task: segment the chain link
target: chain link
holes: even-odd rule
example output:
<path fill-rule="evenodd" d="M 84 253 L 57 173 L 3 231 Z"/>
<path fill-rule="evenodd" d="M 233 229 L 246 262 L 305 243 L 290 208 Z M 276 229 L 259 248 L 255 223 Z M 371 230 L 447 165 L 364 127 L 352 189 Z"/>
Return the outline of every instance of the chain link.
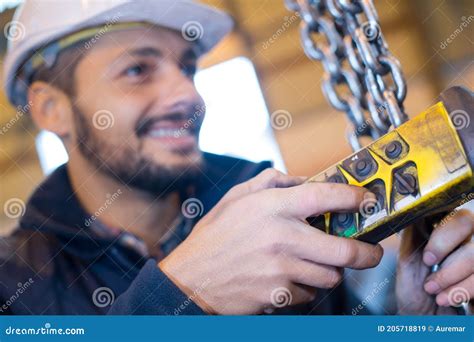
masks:
<path fill-rule="evenodd" d="M 321 61 L 325 71 L 322 83 L 322 90 L 331 105 L 338 110 L 346 112 L 353 126 L 353 130 L 349 132 L 348 139 L 353 149 L 361 149 L 360 136 L 369 136 L 375 139 L 388 132 L 391 126 L 397 127 L 408 119 L 404 111 L 403 104 L 406 94 L 406 83 L 399 62 L 390 52 L 380 28 L 379 19 L 372 0 L 285 0 L 288 9 L 299 13 L 302 18 L 300 32 L 303 47 L 306 54 L 310 59 Z M 337 89 L 343 87 L 347 88 L 346 94 L 342 94 Z"/>

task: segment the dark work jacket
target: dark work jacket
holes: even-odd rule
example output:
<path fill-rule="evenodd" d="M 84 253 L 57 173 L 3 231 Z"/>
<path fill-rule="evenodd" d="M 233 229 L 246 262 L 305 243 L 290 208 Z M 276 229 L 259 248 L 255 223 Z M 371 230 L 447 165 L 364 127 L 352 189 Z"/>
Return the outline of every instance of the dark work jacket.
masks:
<path fill-rule="evenodd" d="M 50 175 L 36 190 L 26 205 L 26 210 L 13 234 L 0 239 L 0 314 L 52 314 L 56 315 L 93 314 L 147 314 L 156 315 L 205 314 L 202 310 L 181 292 L 156 266 L 157 262 L 150 257 L 145 258 L 135 250 L 117 243 L 117 239 L 100 237 L 84 224 L 90 215 L 86 213 L 73 193 L 67 172 L 67 165 L 63 165 Z M 253 163 L 235 158 L 205 154 L 205 175 L 196 185 L 195 197 L 203 203 L 204 216 L 230 188 L 255 176 L 263 170 L 271 166 L 270 162 Z M 330 292 L 321 291 L 315 302 L 304 306 L 280 310 L 275 313 L 338 314 L 346 312 L 349 307 L 344 291 L 340 288 Z"/>

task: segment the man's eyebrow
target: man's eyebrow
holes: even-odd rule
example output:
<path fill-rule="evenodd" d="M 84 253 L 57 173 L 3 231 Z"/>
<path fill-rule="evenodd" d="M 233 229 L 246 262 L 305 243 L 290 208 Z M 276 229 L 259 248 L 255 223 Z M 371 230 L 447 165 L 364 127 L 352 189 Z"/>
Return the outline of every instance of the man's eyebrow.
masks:
<path fill-rule="evenodd" d="M 163 55 L 162 51 L 156 48 L 152 47 L 145 47 L 141 48 L 138 48 L 128 52 L 126 54 L 133 56 L 144 57 L 159 57 L 163 56 Z M 198 53 L 197 49 L 193 47 L 186 50 L 182 53 L 181 58 L 183 60 L 197 60 L 198 58 Z"/>
<path fill-rule="evenodd" d="M 129 55 L 140 57 L 150 57 L 148 56 L 155 57 L 160 57 L 162 56 L 162 52 L 159 50 L 153 47 L 145 47 L 143 48 L 138 48 L 128 52 Z"/>

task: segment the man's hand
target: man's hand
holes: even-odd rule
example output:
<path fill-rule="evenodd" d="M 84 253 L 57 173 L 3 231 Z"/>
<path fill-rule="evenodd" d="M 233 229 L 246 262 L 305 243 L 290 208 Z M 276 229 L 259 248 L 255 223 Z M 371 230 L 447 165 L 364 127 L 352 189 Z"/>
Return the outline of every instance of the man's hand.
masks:
<path fill-rule="evenodd" d="M 358 241 L 329 235 L 308 225 L 304 218 L 328 212 L 357 211 L 367 191 L 362 188 L 340 184 L 317 183 L 303 184 L 301 178 L 286 176 L 274 170 L 267 170 L 251 180 L 235 187 L 198 223 L 189 237 L 158 265 L 188 296 L 206 311 L 219 314 L 255 314 L 281 304 L 298 304 L 314 300 L 316 288 L 333 288 L 341 281 L 344 267 L 360 269 L 377 266 L 383 253 L 383 248 Z"/>
<path fill-rule="evenodd" d="M 451 306 L 456 306 L 474 297 L 474 244 L 472 240 L 474 228 L 474 216 L 469 210 L 460 210 L 445 218 L 433 231 L 425 247 L 422 232 L 426 227 L 419 226 L 407 228 L 403 233 L 401 244 L 397 276 L 397 297 L 400 314 L 444 314 L 455 313 Z M 430 274 L 430 267 L 436 264 L 440 264 L 440 268 L 437 272 Z"/>

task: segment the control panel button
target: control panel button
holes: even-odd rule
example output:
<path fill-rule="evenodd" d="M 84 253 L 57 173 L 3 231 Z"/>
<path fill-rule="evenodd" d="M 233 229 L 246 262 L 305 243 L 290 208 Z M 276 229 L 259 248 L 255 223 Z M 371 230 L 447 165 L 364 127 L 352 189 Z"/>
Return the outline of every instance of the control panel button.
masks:
<path fill-rule="evenodd" d="M 375 199 L 367 199 L 362 202 L 360 208 L 360 224 L 359 229 L 360 231 L 364 230 L 367 226 L 379 220 L 387 215 L 387 206 L 386 193 L 385 182 L 381 179 L 377 179 L 364 186 L 366 188 L 375 195 Z"/>
<path fill-rule="evenodd" d="M 349 213 L 337 213 L 335 214 L 331 214 L 330 225 L 330 230 L 331 234 L 338 236 L 346 237 L 350 237 L 356 233 L 357 233 L 357 227 L 355 214 Z"/>
<path fill-rule="evenodd" d="M 400 141 L 391 141 L 385 148 L 385 154 L 388 158 L 393 159 L 395 159 L 399 157 L 403 150 L 403 147 Z"/>
<path fill-rule="evenodd" d="M 407 156 L 409 152 L 410 148 L 406 141 L 402 137 L 397 131 L 393 131 L 388 133 L 375 142 L 370 146 L 370 150 L 382 159 L 387 163 L 391 165 L 394 163 L 399 161 Z"/>
<path fill-rule="evenodd" d="M 420 188 L 417 168 L 414 162 L 411 161 L 398 168 L 394 170 L 392 175 L 393 183 L 392 191 L 391 196 L 391 203 L 390 210 L 393 211 L 401 210 L 403 208 L 411 204 L 419 195 L 419 188 Z"/>
<path fill-rule="evenodd" d="M 371 176 L 377 172 L 378 166 L 377 164 L 368 151 L 369 150 L 364 149 L 353 155 L 347 159 L 342 162 L 342 167 L 355 178 L 359 182 L 363 181 Z"/>
<path fill-rule="evenodd" d="M 372 165 L 373 165 L 369 160 L 365 159 L 361 159 L 356 162 L 355 167 L 357 175 L 363 177 L 368 175 L 372 169 Z"/>
<path fill-rule="evenodd" d="M 409 173 L 404 173 L 396 172 L 394 173 L 395 189 L 402 195 L 409 195 L 416 194 L 417 192 L 417 182 L 416 177 Z"/>

